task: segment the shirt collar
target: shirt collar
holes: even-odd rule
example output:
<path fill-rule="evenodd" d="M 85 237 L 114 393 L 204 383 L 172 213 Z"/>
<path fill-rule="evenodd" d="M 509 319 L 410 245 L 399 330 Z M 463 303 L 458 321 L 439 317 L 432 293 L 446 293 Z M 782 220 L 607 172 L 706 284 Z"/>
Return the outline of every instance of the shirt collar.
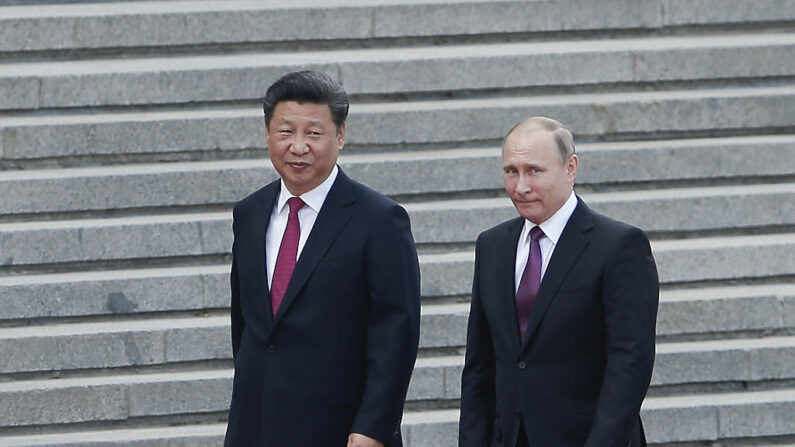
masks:
<path fill-rule="evenodd" d="M 554 245 L 556 245 L 567 223 L 574 211 L 578 203 L 576 196 L 573 190 L 566 202 L 548 219 L 539 225 L 547 238 L 551 240 Z M 525 227 L 523 232 L 525 235 L 525 243 L 529 235 L 531 229 L 537 225 L 525 219 Z"/>
<path fill-rule="evenodd" d="M 319 213 L 322 206 L 339 172 L 339 168 L 335 165 L 327 178 L 319 185 L 313 189 L 299 196 L 304 202 L 308 206 L 316 212 Z M 277 209 L 280 214 L 286 204 L 287 200 L 294 196 L 290 193 L 282 178 L 280 192 L 277 203 Z"/>

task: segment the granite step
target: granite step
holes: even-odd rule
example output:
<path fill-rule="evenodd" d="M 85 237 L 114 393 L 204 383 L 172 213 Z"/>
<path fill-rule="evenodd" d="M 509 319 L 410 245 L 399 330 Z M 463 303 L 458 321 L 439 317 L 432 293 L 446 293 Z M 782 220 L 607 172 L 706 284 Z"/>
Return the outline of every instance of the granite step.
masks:
<path fill-rule="evenodd" d="M 222 412 L 229 408 L 233 373 L 231 369 L 218 369 L 145 374 L 122 374 L 39 380 L 29 380 L 0 383 L 0 397 L 9 404 L 0 413 L 0 426 L 10 427 L 120 421 L 136 418 L 173 415 Z M 795 378 L 795 336 L 750 339 L 658 344 L 652 387 L 673 385 L 786 380 Z M 455 400 L 460 398 L 460 376 L 463 365 L 463 356 L 420 358 L 417 362 L 407 398 L 408 402 L 435 400 Z"/>
<path fill-rule="evenodd" d="M 724 338 L 749 333 L 761 334 L 774 333 L 785 333 L 795 327 L 795 287 L 791 284 L 773 284 L 767 285 L 716 287 L 703 287 L 661 291 L 657 322 L 657 333 L 660 341 L 690 339 L 714 338 L 718 336 Z M 422 319 L 421 345 L 426 348 L 464 348 L 466 340 L 466 329 L 470 307 L 469 303 L 451 303 L 447 304 L 427 304 L 423 306 Z"/>
<path fill-rule="evenodd" d="M 161 316 L 144 319 L 118 319 L 96 322 L 63 322 L 52 324 L 0 328 L 0 374 L 155 365 L 230 358 L 229 317 L 223 312 L 206 316 L 186 317 Z M 697 335 L 719 333 L 725 336 L 735 333 L 786 331 L 795 327 L 795 295 L 790 284 L 769 286 L 698 289 L 662 293 L 658 333 L 664 342 L 666 335 Z M 422 349 L 459 348 L 464 346 L 469 305 L 465 303 L 453 304 L 425 304 L 422 309 L 420 344 Z M 679 322 L 678 315 L 707 310 L 710 314 L 694 314 Z M 228 302 L 228 293 L 216 296 L 219 301 Z M 756 314 L 748 316 L 743 312 L 752 308 Z"/>
<path fill-rule="evenodd" d="M 727 280 L 784 276 L 791 275 L 795 268 L 795 233 L 775 233 L 744 236 L 694 237 L 678 240 L 659 240 L 652 243 L 662 283 Z M 191 223 L 171 228 L 180 230 L 174 235 L 167 233 L 163 240 L 145 232 L 137 232 L 128 226 L 116 227 L 113 232 L 106 233 L 90 231 L 76 232 L 70 243 L 59 244 L 65 251 L 50 250 L 52 254 L 38 251 L 15 250 L 19 257 L 10 256 L 0 261 L 2 266 L 29 269 L 41 262 L 49 261 L 62 270 L 69 270 L 69 263 L 85 261 L 121 261 L 150 262 L 157 259 L 170 261 L 176 258 L 185 262 L 195 256 L 223 256 L 229 253 L 231 246 L 231 236 L 226 223 L 214 234 L 206 230 L 211 226 L 200 224 Z M 424 296 L 455 296 L 469 293 L 469 285 L 461 282 L 459 278 L 471 278 L 474 258 L 472 251 L 454 251 L 419 255 L 423 276 L 422 284 Z M 107 244 L 108 237 L 113 237 L 119 245 Z M 180 241 L 178 245 L 167 245 L 173 237 Z M 151 231 L 164 231 L 155 227 L 144 227 Z M 38 264 L 40 270 L 46 267 L 51 264 Z M 137 261 L 127 256 L 140 255 Z"/>
<path fill-rule="evenodd" d="M 6 447 L 216 447 L 223 444 L 224 436 L 226 429 L 226 423 L 204 424 L 123 429 L 88 430 L 68 432 L 56 432 L 17 436 L 0 436 L 0 444 Z"/>
<path fill-rule="evenodd" d="M 349 95 L 389 95 L 434 92 L 562 86 L 572 87 L 605 84 L 671 82 L 721 79 L 766 78 L 791 75 L 795 69 L 795 33 L 748 33 L 571 41 L 553 41 L 345 50 L 181 56 L 42 62 L 9 63 L 0 65 L 0 110 L 123 106 L 259 100 L 270 84 L 284 73 L 304 69 L 323 71 L 341 80 Z M 494 71 L 494 66 L 512 67 L 508 70 Z"/>
<path fill-rule="evenodd" d="M 0 196 L 0 216 L 13 216 L 17 214 L 188 207 L 220 205 L 229 206 L 278 176 L 268 159 L 240 160 L 132 164 L 91 167 L 0 171 L 0 189 L 8 193 Z M 607 190 L 610 186 L 635 183 L 674 186 L 696 182 L 719 185 L 749 179 L 759 182 L 782 178 L 790 179 L 795 171 L 795 135 L 773 135 L 767 136 L 638 141 L 578 144 L 580 165 L 577 183 L 582 189 Z M 459 194 L 477 191 L 495 191 L 503 189 L 500 148 L 498 142 L 494 147 L 367 154 L 341 154 L 339 165 L 352 177 L 385 194 L 411 200 L 414 195 L 452 193 Z"/>
<path fill-rule="evenodd" d="M 747 24 L 795 20 L 795 3 L 791 0 L 760 0 L 751 5 L 742 0 L 722 1 L 718 8 L 713 0 L 651 0 L 640 2 L 629 0 L 584 1 L 580 0 L 542 2 L 530 8 L 522 1 L 480 1 L 455 3 L 437 0 L 419 2 L 406 0 L 383 2 L 358 0 L 304 1 L 299 6 L 288 0 L 266 2 L 248 1 L 213 1 L 149 2 L 143 11 L 137 3 L 93 3 L 62 5 L 5 7 L 0 10 L 0 52 L 61 51 L 147 47 L 171 47 L 276 42 L 282 44 L 298 41 L 315 41 L 454 36 L 462 38 L 484 34 L 589 31 L 603 32 L 614 29 L 657 30 L 685 26 Z M 43 27 L 48 28 L 48 33 L 38 32 Z M 310 21 L 316 26 L 303 26 Z"/>
<path fill-rule="evenodd" d="M 0 223 L 0 242 L 4 246 L 2 265 L 9 266 L 98 261 L 218 255 L 229 254 L 232 243 L 231 212 L 216 212 L 146 215 L 125 217 Z M 581 194 L 585 201 L 596 210 L 638 226 L 650 233 L 734 230 L 751 227 L 775 227 L 795 224 L 795 208 L 780 207 L 781 203 L 795 202 L 795 183 L 712 187 Z M 472 243 L 480 232 L 518 215 L 508 198 L 448 200 L 406 204 L 417 244 Z M 49 241 L 60 241 L 54 247 Z"/>
<path fill-rule="evenodd" d="M 357 150 L 416 149 L 418 144 L 435 148 L 488 141 L 496 146 L 513 124 L 531 115 L 553 116 L 569 126 L 578 137 L 615 139 L 643 135 L 654 137 L 673 133 L 679 136 L 726 136 L 725 132 L 754 134 L 792 131 L 791 116 L 795 115 L 795 85 L 783 84 L 759 87 L 709 88 L 694 90 L 634 91 L 480 98 L 352 104 L 346 134 L 347 145 Z M 118 111 L 95 114 L 63 114 L 9 117 L 2 119 L 2 156 L 7 160 L 88 155 L 128 158 L 135 155 L 183 155 L 258 149 L 264 147 L 264 130 L 261 107 L 210 107 L 174 110 Z"/>
<path fill-rule="evenodd" d="M 661 283 L 684 283 L 710 281 L 730 281 L 791 276 L 795 268 L 795 233 L 778 234 L 693 238 L 657 241 L 651 243 Z M 474 252 L 454 252 L 448 253 L 422 255 L 421 259 L 423 296 L 453 296 L 466 295 L 471 292 L 471 281 L 461 281 L 460 278 L 471 278 L 474 266 Z"/>
<path fill-rule="evenodd" d="M 0 328 L 1 351 L 0 360 L 0 373 L 43 372 L 136 366 L 148 366 L 231 358 L 231 347 L 228 315 L 175 318 L 153 318 L 149 319 L 56 324 L 41 326 L 12 327 Z"/>
<path fill-rule="evenodd" d="M 649 397 L 645 401 L 641 412 L 647 439 L 650 444 L 661 443 L 723 441 L 731 444 L 739 438 L 764 437 L 795 434 L 789 415 L 795 412 L 795 389 L 743 392 L 716 394 L 696 394 L 685 396 L 661 397 Z M 455 409 L 408 413 L 404 418 L 404 432 L 409 446 L 416 447 L 457 446 L 457 424 L 459 411 Z"/>
<path fill-rule="evenodd" d="M 70 273 L 24 275 L 0 277 L 0 301 L 4 304 L 3 319 L 16 320 L 150 313 L 155 312 L 180 312 L 227 308 L 229 304 L 228 265 L 218 265 L 76 272 Z M 662 335 L 709 334 L 725 331 L 741 332 L 746 331 L 772 330 L 795 327 L 795 288 L 787 284 L 709 287 L 662 291 L 657 331 Z M 446 340 L 455 345 L 462 345 L 469 306 L 465 303 L 441 306 L 425 304 L 423 326 L 434 330 L 423 335 L 428 346 L 443 346 Z"/>
<path fill-rule="evenodd" d="M 661 342 L 657 344 L 657 353 L 651 388 L 679 385 L 692 385 L 705 386 L 718 383 L 785 381 L 795 379 L 795 337 L 791 336 L 671 343 Z M 460 398 L 460 382 L 464 361 L 464 355 L 439 357 L 422 357 L 417 360 L 411 386 L 409 390 L 409 400 L 454 400 Z"/>

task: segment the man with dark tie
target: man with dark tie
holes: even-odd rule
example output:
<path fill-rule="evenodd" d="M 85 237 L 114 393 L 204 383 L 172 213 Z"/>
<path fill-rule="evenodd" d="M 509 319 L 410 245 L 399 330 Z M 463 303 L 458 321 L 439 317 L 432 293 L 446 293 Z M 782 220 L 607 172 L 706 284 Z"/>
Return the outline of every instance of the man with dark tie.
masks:
<path fill-rule="evenodd" d="M 658 277 L 647 237 L 641 230 L 591 211 L 572 191 L 579 163 L 571 133 L 560 123 L 546 117 L 532 117 L 516 125 L 503 141 L 503 165 L 505 188 L 520 216 L 483 232 L 477 239 L 475 269 L 462 388 L 459 440 L 460 447 L 508 446 L 557 447 L 634 447 L 646 445 L 639 414 L 651 378 L 655 349 L 655 327 L 659 290 Z"/>
<path fill-rule="evenodd" d="M 235 372 L 225 445 L 229 447 L 315 446 L 402 446 L 400 426 L 403 406 L 418 347 L 420 295 L 419 266 L 408 215 L 397 203 L 349 178 L 335 163 L 344 144 L 348 101 L 342 86 L 323 73 L 306 71 L 287 74 L 270 86 L 264 99 L 266 137 L 271 162 L 281 178 L 240 201 L 234 209 L 231 285 L 231 327 Z"/>

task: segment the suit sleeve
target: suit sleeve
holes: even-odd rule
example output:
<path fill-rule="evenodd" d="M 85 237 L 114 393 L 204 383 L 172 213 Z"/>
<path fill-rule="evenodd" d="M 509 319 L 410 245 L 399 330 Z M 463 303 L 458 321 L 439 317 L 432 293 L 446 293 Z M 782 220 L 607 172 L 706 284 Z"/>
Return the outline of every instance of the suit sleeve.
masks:
<path fill-rule="evenodd" d="M 375 226 L 366 246 L 366 265 L 370 304 L 367 326 L 367 371 L 364 392 L 351 432 L 363 434 L 389 445 L 399 439 L 403 407 L 419 344 L 420 303 L 420 275 L 418 259 L 407 213 L 401 206 L 393 205 Z"/>
<path fill-rule="evenodd" d="M 495 390 L 495 357 L 490 330 L 481 306 L 479 287 L 480 238 L 478 238 L 476 253 L 471 305 L 468 322 L 465 364 L 462 375 L 461 394 L 461 409 L 459 425 L 459 447 L 480 447 L 489 445 L 492 435 L 496 401 Z"/>
<path fill-rule="evenodd" d="M 236 358 L 240 345 L 243 328 L 245 323 L 242 314 L 237 267 L 236 256 L 235 243 L 233 243 L 232 252 L 232 263 L 230 275 L 231 297 L 230 307 L 231 323 L 231 333 L 233 357 Z M 235 232 L 233 223 L 233 234 Z"/>
<path fill-rule="evenodd" d="M 603 305 L 606 333 L 606 367 L 590 435 L 585 447 L 625 446 L 637 421 L 641 405 L 649 386 L 654 362 L 656 318 L 659 295 L 659 285 L 656 267 L 648 240 L 641 230 L 633 228 L 624 234 L 616 250 L 607 262 L 603 276 Z"/>

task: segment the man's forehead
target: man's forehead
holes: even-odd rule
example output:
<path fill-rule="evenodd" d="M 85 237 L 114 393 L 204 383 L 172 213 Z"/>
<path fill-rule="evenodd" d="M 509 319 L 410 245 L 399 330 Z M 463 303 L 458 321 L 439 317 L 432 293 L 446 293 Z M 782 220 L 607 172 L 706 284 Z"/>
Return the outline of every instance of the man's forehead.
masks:
<path fill-rule="evenodd" d="M 531 124 L 515 129 L 514 131 L 506 140 L 506 142 L 511 142 L 516 145 L 522 146 L 533 145 L 537 145 L 540 143 L 554 143 L 553 132 L 549 130 L 535 125 Z"/>
<path fill-rule="evenodd" d="M 278 103 L 271 118 L 271 122 L 275 122 L 281 124 L 287 124 L 306 123 L 312 125 L 322 125 L 333 122 L 331 112 L 327 104 L 305 103 L 300 103 L 292 101 L 285 101 Z"/>
<path fill-rule="evenodd" d="M 503 155 L 504 158 L 514 155 L 525 155 L 529 153 L 537 153 L 540 151 L 548 151 L 553 154 L 556 150 L 556 145 L 552 133 L 541 128 L 540 131 L 535 131 L 513 134 L 506 140 Z"/>

